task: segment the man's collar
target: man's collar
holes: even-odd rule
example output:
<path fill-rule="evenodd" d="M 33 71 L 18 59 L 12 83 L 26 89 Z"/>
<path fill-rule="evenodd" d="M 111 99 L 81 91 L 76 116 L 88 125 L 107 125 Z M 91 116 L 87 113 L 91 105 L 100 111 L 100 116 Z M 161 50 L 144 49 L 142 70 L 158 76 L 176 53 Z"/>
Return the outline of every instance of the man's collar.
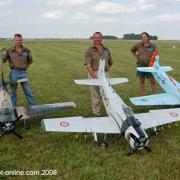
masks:
<path fill-rule="evenodd" d="M 151 45 L 150 41 L 149 43 L 148 41 L 148 46 L 144 46 L 144 44 L 145 43 L 141 42 L 141 45 L 145 47 L 150 47 Z"/>
<path fill-rule="evenodd" d="M 97 49 L 95 45 L 93 44 L 92 43 L 92 48 L 93 48 Z M 101 42 L 101 46 L 103 47 L 104 50 L 106 48 L 104 46 Z"/>
<path fill-rule="evenodd" d="M 23 45 L 21 45 L 23 52 L 24 50 L 25 49 Z M 11 49 L 16 50 L 16 46 L 12 46 L 14 47 Z"/>

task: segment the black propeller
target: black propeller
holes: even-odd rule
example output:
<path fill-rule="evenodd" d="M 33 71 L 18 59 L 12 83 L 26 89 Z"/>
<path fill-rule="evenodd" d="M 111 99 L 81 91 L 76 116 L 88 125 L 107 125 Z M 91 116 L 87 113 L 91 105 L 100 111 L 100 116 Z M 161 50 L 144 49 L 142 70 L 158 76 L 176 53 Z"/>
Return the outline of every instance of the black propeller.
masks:
<path fill-rule="evenodd" d="M 129 156 L 133 154 L 141 147 L 143 147 L 147 152 L 151 152 L 151 149 L 148 147 L 144 145 L 140 146 L 138 146 L 130 150 L 127 154 Z M 135 142 L 139 143 L 140 145 L 141 142 L 139 140 L 134 134 L 130 133 L 131 138 L 133 138 Z M 157 134 L 158 131 L 159 133 L 159 130 L 154 131 L 151 135 L 150 133 L 150 135 L 147 139 L 146 137 L 146 141 L 153 137 L 153 136 Z"/>
<path fill-rule="evenodd" d="M 22 139 L 22 136 L 17 133 L 14 129 L 15 127 L 15 123 L 23 117 L 23 115 L 20 115 L 20 116 L 16 118 L 13 122 L 9 121 L 11 122 L 6 122 L 4 123 L 0 122 L 1 127 L 2 125 L 3 130 L 0 134 L 0 138 L 1 137 L 5 134 L 9 132 L 13 133 L 15 135 L 20 139 Z"/>

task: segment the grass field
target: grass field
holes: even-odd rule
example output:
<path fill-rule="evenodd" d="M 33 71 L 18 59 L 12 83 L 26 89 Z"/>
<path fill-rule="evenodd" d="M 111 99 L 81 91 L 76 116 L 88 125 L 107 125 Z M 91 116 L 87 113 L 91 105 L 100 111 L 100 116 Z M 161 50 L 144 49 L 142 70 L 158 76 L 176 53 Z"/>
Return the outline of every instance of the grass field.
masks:
<path fill-rule="evenodd" d="M 158 135 L 152 138 L 149 143 L 150 148 L 152 148 L 152 153 L 148 153 L 143 150 L 138 152 L 131 157 L 127 157 L 126 154 L 129 149 L 128 143 L 119 135 L 108 135 L 109 148 L 105 149 L 100 149 L 90 134 L 86 139 L 81 133 L 77 139 L 76 134 L 66 133 L 44 133 L 40 126 L 40 122 L 42 118 L 76 116 L 81 115 L 85 117 L 92 117 L 90 97 L 90 92 L 88 87 L 75 85 L 73 79 L 82 79 L 86 78 L 86 70 L 83 64 L 85 51 L 91 44 L 91 41 L 77 41 L 28 41 L 23 43 L 32 50 L 34 61 L 29 70 L 32 91 L 38 104 L 73 101 L 78 105 L 76 109 L 63 111 L 49 115 L 45 117 L 34 118 L 29 120 L 30 130 L 24 130 L 22 121 L 18 122 L 17 127 L 18 132 L 25 138 L 21 140 L 10 134 L 3 137 L 0 141 L 0 170 L 7 171 L 11 170 L 22 171 L 36 171 L 50 173 L 55 169 L 58 175 L 10 176 L 0 176 L 0 179 L 66 179 L 64 180 L 85 179 L 91 180 L 98 179 L 129 179 L 153 179 L 180 179 L 180 122 L 170 127 L 165 125 Z M 138 80 L 135 75 L 135 60 L 131 55 L 129 50 L 134 43 L 133 41 L 104 41 L 105 46 L 109 48 L 112 54 L 114 64 L 110 72 L 111 77 L 128 77 L 129 83 L 114 86 L 115 90 L 123 99 L 136 113 L 145 112 L 150 109 L 167 108 L 165 107 L 136 107 L 130 103 L 129 98 L 135 96 L 139 96 L 139 91 Z M 170 74 L 178 81 L 180 81 L 180 43 L 176 41 L 157 41 L 156 44 L 160 53 L 160 65 L 171 65 L 174 70 Z M 18 105 L 22 106 L 26 105 L 26 101 L 20 87 L 18 90 Z M 11 42 L 0 42 L 0 49 L 9 47 Z M 8 77 L 8 66 L 7 63 L 4 67 L 5 77 Z M 149 83 L 147 83 L 147 94 L 151 94 Z M 102 108 L 103 115 L 106 115 L 104 109 Z M 162 92 L 159 86 L 157 91 Z M 171 48 L 174 44 L 177 48 Z"/>

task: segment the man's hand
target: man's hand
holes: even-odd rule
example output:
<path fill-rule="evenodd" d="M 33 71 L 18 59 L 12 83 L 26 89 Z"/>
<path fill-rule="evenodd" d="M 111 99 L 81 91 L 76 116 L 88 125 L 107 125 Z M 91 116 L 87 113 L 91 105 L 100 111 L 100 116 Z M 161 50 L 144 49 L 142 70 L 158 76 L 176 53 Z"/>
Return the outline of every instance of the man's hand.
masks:
<path fill-rule="evenodd" d="M 97 77 L 92 68 L 91 64 L 87 64 L 86 66 L 89 73 L 93 79 L 96 79 Z"/>

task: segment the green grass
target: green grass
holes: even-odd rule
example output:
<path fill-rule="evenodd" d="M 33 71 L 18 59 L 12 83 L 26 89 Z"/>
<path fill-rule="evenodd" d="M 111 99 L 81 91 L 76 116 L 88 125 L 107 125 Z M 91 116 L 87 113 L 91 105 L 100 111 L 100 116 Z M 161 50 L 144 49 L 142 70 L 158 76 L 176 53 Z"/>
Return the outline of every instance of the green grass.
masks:
<path fill-rule="evenodd" d="M 57 170 L 57 176 L 8 176 L 8 179 L 39 179 L 43 178 L 52 179 L 109 179 L 169 179 L 180 179 L 180 174 L 179 170 L 180 164 L 180 123 L 177 123 L 178 126 L 173 125 L 169 129 L 167 125 L 156 137 L 154 137 L 150 140 L 149 145 L 152 149 L 153 153 L 148 153 L 144 150 L 140 151 L 128 158 L 125 153 L 130 149 L 128 143 L 119 135 L 108 135 L 109 148 L 105 149 L 99 148 L 90 134 L 85 140 L 84 135 L 80 134 L 78 140 L 73 133 L 45 133 L 40 126 L 41 118 L 77 116 L 81 115 L 85 117 L 92 117 L 90 97 L 90 92 L 88 87 L 75 85 L 73 79 L 83 79 L 87 77 L 86 70 L 83 64 L 84 60 L 85 50 L 91 45 L 91 41 L 28 41 L 24 44 L 32 50 L 34 61 L 29 70 L 32 91 L 38 104 L 61 102 L 74 101 L 77 105 L 76 109 L 63 111 L 39 118 L 34 118 L 29 120 L 30 130 L 24 130 L 22 121 L 18 122 L 17 126 L 17 130 L 24 138 L 21 140 L 10 134 L 3 137 L 0 141 L 0 170 L 6 171 L 9 170 L 16 170 L 23 171 L 34 170 L 38 171 L 45 170 Z M 139 87 L 138 80 L 135 75 L 136 71 L 135 59 L 132 56 L 129 50 L 135 41 L 104 41 L 104 43 L 111 51 L 114 63 L 110 73 L 111 77 L 128 77 L 129 83 L 114 86 L 114 88 L 127 104 L 133 108 L 135 113 L 145 112 L 151 109 L 164 108 L 166 107 L 136 107 L 130 103 L 129 98 L 135 96 L 139 96 Z M 180 81 L 180 64 L 179 60 L 180 54 L 180 43 L 169 41 L 157 41 L 156 44 L 160 52 L 160 65 L 171 65 L 174 70 L 170 74 L 178 81 Z M 23 107 L 27 104 L 21 89 L 19 87 L 18 92 L 18 105 Z M 9 47 L 10 42 L 1 42 L 0 49 Z M 8 77 L 8 66 L 7 63 L 4 67 L 5 77 Z M 149 83 L 147 83 L 147 94 L 151 94 Z M 158 86 L 158 93 L 163 91 Z M 103 115 L 106 115 L 103 107 L 102 109 Z M 175 43 L 176 49 L 171 48 Z M 6 179 L 7 177 L 0 177 L 0 179 Z"/>

